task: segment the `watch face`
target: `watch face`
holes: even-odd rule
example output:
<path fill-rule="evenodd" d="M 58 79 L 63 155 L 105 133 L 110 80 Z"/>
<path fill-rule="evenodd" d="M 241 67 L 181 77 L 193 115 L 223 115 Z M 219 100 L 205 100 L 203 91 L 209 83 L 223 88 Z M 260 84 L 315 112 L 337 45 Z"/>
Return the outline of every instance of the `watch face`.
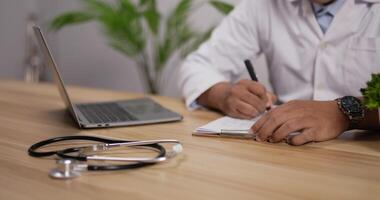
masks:
<path fill-rule="evenodd" d="M 360 100 L 359 100 L 356 98 L 351 96 L 347 96 L 342 99 L 342 106 L 345 110 L 354 115 L 357 114 L 361 115 L 363 111 L 362 104 L 361 106 Z"/>

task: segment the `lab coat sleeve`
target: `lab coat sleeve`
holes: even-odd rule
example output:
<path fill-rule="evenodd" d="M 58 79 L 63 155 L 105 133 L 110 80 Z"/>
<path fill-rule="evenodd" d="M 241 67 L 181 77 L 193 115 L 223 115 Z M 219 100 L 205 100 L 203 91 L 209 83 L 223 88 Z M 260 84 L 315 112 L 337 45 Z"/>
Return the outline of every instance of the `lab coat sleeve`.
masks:
<path fill-rule="evenodd" d="M 244 64 L 244 60 L 250 58 L 254 58 L 260 54 L 261 50 L 258 35 L 260 17 L 262 17 L 259 12 L 262 5 L 266 0 L 243 0 L 222 22 L 214 31 L 210 39 L 205 44 L 201 45 L 199 49 L 192 53 L 186 58 L 179 71 L 179 84 L 186 102 L 186 106 L 191 110 L 201 107 L 195 102 L 199 96 L 215 84 L 222 82 L 232 82 L 243 73 L 246 73 Z"/>

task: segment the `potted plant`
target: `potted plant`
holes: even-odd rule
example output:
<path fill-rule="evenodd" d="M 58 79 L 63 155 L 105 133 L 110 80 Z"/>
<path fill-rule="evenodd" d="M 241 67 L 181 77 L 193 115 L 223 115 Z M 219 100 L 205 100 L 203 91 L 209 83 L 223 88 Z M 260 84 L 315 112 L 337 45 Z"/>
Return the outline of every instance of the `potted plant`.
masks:
<path fill-rule="evenodd" d="M 362 94 L 364 98 L 364 102 L 365 106 L 369 109 L 378 109 L 379 115 L 379 121 L 380 119 L 380 74 L 372 74 L 372 78 L 371 79 L 367 84 L 367 88 L 361 89 Z"/>
<path fill-rule="evenodd" d="M 159 93 L 157 81 L 160 74 L 170 58 L 177 52 L 183 57 L 195 49 L 204 41 L 209 38 L 214 26 L 203 32 L 196 31 L 192 29 L 187 20 L 193 10 L 200 7 L 205 3 L 208 3 L 224 14 L 228 14 L 233 9 L 232 5 L 222 2 L 214 0 L 210 1 L 206 1 L 196 5 L 192 0 L 180 0 L 176 6 L 170 13 L 168 17 L 164 19 L 157 9 L 156 0 L 115 0 L 111 2 L 102 0 L 79 0 L 85 5 L 84 9 L 64 13 L 54 18 L 50 24 L 51 29 L 56 31 L 66 26 L 70 25 L 83 23 L 91 21 L 95 21 L 100 24 L 104 34 L 107 38 L 109 45 L 126 56 L 134 60 L 138 66 L 142 80 L 146 82 L 147 89 L 149 93 L 155 94 Z"/>

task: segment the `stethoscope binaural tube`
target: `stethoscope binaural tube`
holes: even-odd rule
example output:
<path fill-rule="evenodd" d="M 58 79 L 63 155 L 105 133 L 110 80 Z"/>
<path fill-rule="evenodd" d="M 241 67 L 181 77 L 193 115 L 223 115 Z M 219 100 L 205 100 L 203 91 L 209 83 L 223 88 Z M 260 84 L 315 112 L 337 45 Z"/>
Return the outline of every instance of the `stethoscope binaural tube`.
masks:
<path fill-rule="evenodd" d="M 33 157 L 46 157 L 56 155 L 58 151 L 56 151 L 38 152 L 37 150 L 48 145 L 64 141 L 80 140 L 87 141 L 92 141 L 106 143 L 112 143 L 125 142 L 129 142 L 131 141 L 119 140 L 109 139 L 105 138 L 90 136 L 85 136 L 79 135 L 77 136 L 68 136 L 56 137 L 41 141 L 32 145 L 28 150 L 28 154 Z"/>

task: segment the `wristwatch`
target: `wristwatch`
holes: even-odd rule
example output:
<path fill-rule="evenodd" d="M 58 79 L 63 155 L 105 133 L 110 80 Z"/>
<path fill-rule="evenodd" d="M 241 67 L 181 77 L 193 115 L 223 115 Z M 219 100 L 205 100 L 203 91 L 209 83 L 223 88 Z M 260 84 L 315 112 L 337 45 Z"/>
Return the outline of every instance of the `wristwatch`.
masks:
<path fill-rule="evenodd" d="M 341 111 L 347 116 L 350 121 L 350 127 L 356 127 L 364 118 L 364 107 L 361 102 L 361 100 L 355 97 L 351 96 L 345 96 L 335 100 L 337 103 Z"/>

